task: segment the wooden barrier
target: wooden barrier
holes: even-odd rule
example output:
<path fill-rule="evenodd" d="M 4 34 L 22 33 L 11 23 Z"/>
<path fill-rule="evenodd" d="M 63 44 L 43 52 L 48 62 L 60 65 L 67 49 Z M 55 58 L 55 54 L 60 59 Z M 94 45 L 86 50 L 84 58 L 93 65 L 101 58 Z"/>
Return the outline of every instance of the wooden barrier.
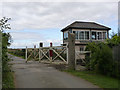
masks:
<path fill-rule="evenodd" d="M 66 47 L 64 46 L 55 46 L 51 47 L 53 46 L 49 47 L 42 47 L 42 43 L 41 45 L 40 43 L 39 48 L 33 48 L 35 49 L 27 48 L 26 46 L 26 62 L 32 57 L 33 60 L 37 60 L 37 58 L 39 62 L 43 61 L 45 57 L 51 64 L 53 62 L 58 58 L 64 62 L 65 63 L 67 63 L 67 59 L 62 56 L 61 53 L 62 55 L 65 51 L 66 52 Z M 55 54 L 54 57 L 52 57 L 54 56 L 49 54 L 51 53 L 50 50 L 51 52 L 52 50 L 52 55 L 54 53 Z M 57 52 L 58 49 L 56 48 L 62 48 L 58 51 Z M 29 56 L 28 53 L 28 52 L 30 52 Z M 35 53 L 36 51 L 36 55 Z M 66 54 L 68 53 L 64 53 Z"/>

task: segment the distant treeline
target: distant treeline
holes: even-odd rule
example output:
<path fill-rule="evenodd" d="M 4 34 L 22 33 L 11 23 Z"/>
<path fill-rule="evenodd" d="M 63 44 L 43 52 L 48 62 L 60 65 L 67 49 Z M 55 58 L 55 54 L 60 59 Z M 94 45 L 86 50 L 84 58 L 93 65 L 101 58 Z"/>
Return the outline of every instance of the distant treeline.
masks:
<path fill-rule="evenodd" d="M 25 49 L 8 49 L 8 53 L 18 56 L 25 58 Z"/>

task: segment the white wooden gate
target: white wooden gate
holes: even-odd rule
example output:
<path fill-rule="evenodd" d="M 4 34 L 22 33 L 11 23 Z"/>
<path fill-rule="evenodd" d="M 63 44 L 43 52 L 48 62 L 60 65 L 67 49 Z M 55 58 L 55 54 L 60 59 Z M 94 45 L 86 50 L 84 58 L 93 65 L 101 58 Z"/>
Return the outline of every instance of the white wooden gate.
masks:
<path fill-rule="evenodd" d="M 76 64 L 80 62 L 81 61 L 80 65 L 81 64 L 82 66 L 82 64 L 86 64 L 85 58 L 85 54 L 88 54 L 86 53 L 90 54 L 92 52 L 88 51 L 75 51 Z M 78 60 L 78 61 L 77 62 L 77 60 Z"/>
<path fill-rule="evenodd" d="M 34 45 L 34 48 L 27 48 L 26 46 L 26 62 L 28 62 L 30 60 L 36 60 L 40 62 L 42 62 L 46 61 L 52 63 L 53 62 L 57 62 L 55 61 L 60 62 L 65 62 L 63 63 L 68 64 L 68 50 L 67 46 L 61 46 L 47 47 L 42 47 L 36 48 Z M 87 53 L 90 53 L 90 51 L 75 51 L 75 62 L 77 65 L 78 61 L 78 59 L 81 63 L 82 64 L 86 64 L 85 58 L 82 57 Z M 51 56 L 50 58 L 50 50 L 52 50 L 53 54 L 52 58 Z"/>
<path fill-rule="evenodd" d="M 56 61 L 61 61 L 65 63 L 67 63 L 67 50 L 66 46 L 57 46 L 53 47 L 43 47 L 35 48 L 35 46 L 33 50 L 33 48 L 27 48 L 26 46 L 26 62 L 30 60 L 36 60 L 40 62 L 43 61 L 55 62 Z M 50 50 L 52 50 L 53 55 L 51 58 L 50 54 Z"/>

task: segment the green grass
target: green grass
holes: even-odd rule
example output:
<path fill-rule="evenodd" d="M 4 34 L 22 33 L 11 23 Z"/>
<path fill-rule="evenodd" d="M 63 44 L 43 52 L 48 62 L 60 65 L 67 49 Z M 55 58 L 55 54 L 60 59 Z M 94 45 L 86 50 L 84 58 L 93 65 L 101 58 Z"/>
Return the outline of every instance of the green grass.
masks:
<path fill-rule="evenodd" d="M 118 88 L 119 85 L 117 84 L 120 84 L 120 83 L 117 82 L 120 82 L 120 80 L 118 80 L 118 79 L 107 76 L 102 75 L 98 74 L 93 73 L 95 72 L 85 71 L 79 71 L 65 70 L 65 72 L 67 72 L 71 74 L 82 78 L 94 84 L 95 85 L 99 86 L 101 88 Z"/>
<path fill-rule="evenodd" d="M 14 84 L 14 80 L 13 73 L 11 72 L 7 72 L 5 74 L 4 72 L 3 81 L 2 85 L 3 83 L 2 87 L 5 88 L 15 88 Z"/>
<path fill-rule="evenodd" d="M 7 65 L 5 65 L 7 66 L 3 68 L 7 68 L 5 69 L 7 70 L 2 73 L 3 74 L 2 79 L 2 88 L 15 88 L 14 81 L 14 72 L 11 71 L 11 67 Z"/>
<path fill-rule="evenodd" d="M 22 57 L 20 58 L 25 59 L 25 57 L 23 56 L 17 55 L 9 52 L 9 54 L 19 57 Z"/>

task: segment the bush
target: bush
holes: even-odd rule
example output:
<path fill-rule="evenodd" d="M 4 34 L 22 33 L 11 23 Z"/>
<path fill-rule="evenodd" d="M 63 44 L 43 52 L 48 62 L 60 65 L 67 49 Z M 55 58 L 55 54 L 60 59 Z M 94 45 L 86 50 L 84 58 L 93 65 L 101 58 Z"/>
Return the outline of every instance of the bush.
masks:
<path fill-rule="evenodd" d="M 2 88 L 14 88 L 13 76 L 9 66 L 8 63 L 8 61 L 11 59 L 8 58 L 7 51 L 7 47 L 10 46 L 11 41 L 11 37 L 9 33 L 5 33 L 3 29 L 10 29 L 9 24 L 7 24 L 7 21 L 11 19 L 9 18 L 2 17 L 4 18 L 2 19 L 0 19 L 0 36 L 1 34 L 0 40 L 2 37 L 2 41 L 1 39 L 0 42 L 2 48 L 1 52 L 2 50 Z"/>
<path fill-rule="evenodd" d="M 117 69 L 118 71 L 117 65 L 118 63 L 113 60 L 112 55 L 112 49 L 106 44 L 102 42 L 98 43 L 92 42 L 93 43 L 89 43 L 86 48 L 87 52 L 88 50 L 91 51 L 91 57 L 86 55 L 86 60 L 87 64 L 86 66 L 88 70 L 95 71 L 96 73 L 100 73 L 106 75 L 117 77 L 118 77 L 118 73 Z"/>
<path fill-rule="evenodd" d="M 111 39 L 107 39 L 106 42 L 106 43 L 109 47 L 113 48 L 113 46 L 115 46 L 120 45 L 120 35 L 119 37 L 116 33 L 114 36 L 113 35 Z"/>

